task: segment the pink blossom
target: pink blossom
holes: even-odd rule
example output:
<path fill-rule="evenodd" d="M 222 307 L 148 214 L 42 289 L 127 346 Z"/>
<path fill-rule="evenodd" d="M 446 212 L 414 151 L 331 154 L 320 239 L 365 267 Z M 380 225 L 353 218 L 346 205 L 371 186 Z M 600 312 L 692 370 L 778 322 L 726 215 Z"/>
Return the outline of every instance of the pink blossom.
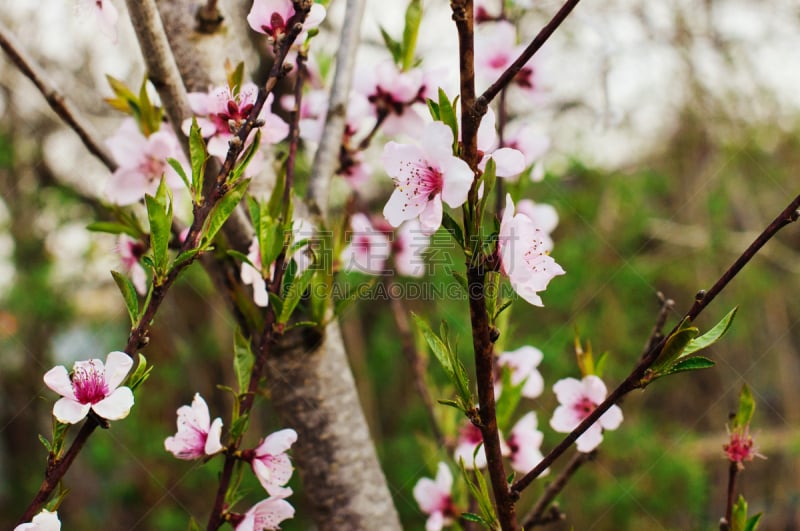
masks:
<path fill-rule="evenodd" d="M 607 391 L 606 386 L 600 378 L 594 375 L 587 375 L 580 381 L 574 378 L 567 378 L 556 382 L 553 389 L 560 404 L 554 412 L 550 422 L 551 427 L 557 432 L 568 433 L 578 426 L 606 397 Z M 621 409 L 614 404 L 585 432 L 576 441 L 578 452 L 591 452 L 603 441 L 602 430 L 615 430 L 621 423 L 623 418 Z"/>
<path fill-rule="evenodd" d="M 745 425 L 734 429 L 730 433 L 730 438 L 728 443 L 722 446 L 728 460 L 732 463 L 736 463 L 739 468 L 742 469 L 744 461 L 752 461 L 755 457 L 766 458 L 758 452 L 752 437 L 749 432 L 749 426 Z"/>
<path fill-rule="evenodd" d="M 464 161 L 452 155 L 453 134 L 450 128 L 441 122 L 434 122 L 425 127 L 420 140 L 420 146 L 390 142 L 385 146 L 382 159 L 385 170 L 393 178 L 396 188 L 382 212 L 392 226 L 397 227 L 404 221 L 418 218 L 423 232 L 430 234 L 436 231 L 441 224 L 443 209 L 442 200 L 454 208 L 460 206 L 465 202 L 474 177 L 473 172 Z"/>
<path fill-rule="evenodd" d="M 479 165 L 479 169 L 484 170 L 487 162 L 490 158 L 494 160 L 496 167 L 495 173 L 499 177 L 510 178 L 514 178 L 525 169 L 525 156 L 519 151 L 511 147 L 498 147 L 495 114 L 490 108 L 483 118 L 480 124 L 477 136 L 477 146 L 479 150 L 483 155 Z"/>
<path fill-rule="evenodd" d="M 56 512 L 51 512 L 45 509 L 44 509 L 34 516 L 31 522 L 21 524 L 15 527 L 14 531 L 61 531 L 61 523 Z"/>
<path fill-rule="evenodd" d="M 479 428 L 470 422 L 466 422 L 461 426 L 454 454 L 454 460 L 458 463 L 463 459 L 464 465 L 467 469 L 482 468 L 486 466 L 487 460 L 483 443 L 482 433 Z M 476 450 L 480 444 L 480 447 L 476 454 Z"/>
<path fill-rule="evenodd" d="M 552 243 L 542 229 L 536 226 L 530 218 L 520 213 L 515 214 L 514 204 L 509 193 L 507 196 L 507 202 L 501 223 L 498 239 L 498 249 L 502 270 L 509 278 L 511 285 L 520 296 L 532 305 L 544 306 L 538 293 L 545 290 L 551 279 L 566 272 L 547 254 Z"/>
<path fill-rule="evenodd" d="M 449 468 L 445 463 L 439 462 L 435 480 L 428 478 L 421 478 L 414 487 L 413 494 L 422 512 L 429 515 L 426 524 L 426 531 L 440 531 L 443 526 L 452 524 L 457 513 L 452 497 L 453 476 Z"/>
<path fill-rule="evenodd" d="M 91 10 L 94 14 L 101 32 L 109 38 L 113 43 L 117 43 L 117 30 L 116 26 L 118 21 L 119 16 L 118 11 L 110 0 L 80 0 L 79 6 L 80 10 L 84 13 Z"/>
<path fill-rule="evenodd" d="M 541 203 L 536 203 L 529 199 L 522 199 L 517 204 L 517 213 L 525 215 L 538 227 L 547 235 L 551 234 L 553 230 L 557 227 L 559 220 L 558 213 L 552 205 Z"/>
<path fill-rule="evenodd" d="M 478 25 L 475 36 L 475 65 L 477 85 L 483 88 L 487 87 L 497 79 L 517 58 L 525 48 L 516 44 L 516 30 L 513 24 L 507 21 L 500 20 L 495 22 L 489 22 Z M 537 89 L 534 76 L 534 68 L 529 61 L 514 78 L 511 86 L 521 89 L 529 96 L 535 96 Z"/>
<path fill-rule="evenodd" d="M 351 218 L 350 224 L 352 232 L 348 234 L 350 243 L 343 251 L 342 255 L 343 269 L 347 271 L 359 271 L 367 274 L 378 275 L 385 273 L 385 265 L 390 253 L 390 241 L 386 234 L 375 229 L 367 216 L 362 213 L 356 213 Z"/>
<path fill-rule="evenodd" d="M 112 175 L 106 190 L 106 196 L 113 202 L 120 205 L 132 204 L 142 199 L 145 194 L 154 195 L 163 176 L 168 187 L 174 190 L 182 189 L 184 185 L 180 177 L 167 162 L 167 158 L 173 158 L 184 164 L 185 158 L 175 134 L 166 129 L 158 131 L 146 137 L 141 133 L 133 119 L 125 119 L 115 134 L 107 140 L 106 144 L 119 166 Z"/>
<path fill-rule="evenodd" d="M 269 497 L 250 508 L 239 523 L 235 526 L 235 531 L 254 531 L 275 530 L 280 529 L 280 523 L 287 519 L 293 518 L 295 511 L 292 505 L 286 501 L 283 497 Z M 287 489 L 289 495 L 292 489 Z"/>
<path fill-rule="evenodd" d="M 534 412 L 529 413 L 520 418 L 511 430 L 507 443 L 509 450 L 509 456 L 513 470 L 519 473 L 526 473 L 534 468 L 543 458 L 540 448 L 543 441 L 543 434 L 537 428 L 537 418 Z"/>
<path fill-rule="evenodd" d="M 255 449 L 251 464 L 253 471 L 260 482 L 270 496 L 285 497 L 291 494 L 291 489 L 284 487 L 291 477 L 293 469 L 290 459 L 286 452 L 297 439 L 297 433 L 291 429 L 284 429 L 271 434 L 265 438 L 261 444 Z"/>
<path fill-rule="evenodd" d="M 417 109 L 417 104 L 424 104 L 433 84 L 427 79 L 431 74 L 417 68 L 402 71 L 391 61 L 383 61 L 376 66 L 362 67 L 355 79 L 356 90 L 365 96 L 371 105 L 372 112 L 376 118 L 383 117 L 382 132 L 388 136 L 395 136 L 400 134 L 417 135 L 424 126 L 424 118 Z"/>
<path fill-rule="evenodd" d="M 130 278 L 137 292 L 144 295 L 147 291 L 147 273 L 139 261 L 146 252 L 146 246 L 140 241 L 132 238 L 122 233 L 118 239 L 116 248 L 120 258 L 123 270 Z"/>
<path fill-rule="evenodd" d="M 215 87 L 207 93 L 189 93 L 190 104 L 203 137 L 207 139 L 207 151 L 211 155 L 224 160 L 229 150 L 229 143 L 236 131 L 241 127 L 254 107 L 258 93 L 258 87 L 252 83 L 245 83 L 235 96 L 228 86 Z M 289 134 L 289 126 L 280 117 L 270 112 L 274 98 L 273 94 L 269 94 L 258 116 L 264 124 L 260 129 L 262 142 L 268 144 L 278 143 Z M 263 165 L 263 155 L 258 150 L 246 171 L 247 176 L 255 175 Z M 187 135 L 191 126 L 191 120 L 185 120 L 181 126 Z M 255 136 L 254 132 L 248 137 L 247 144 L 249 145 Z"/>
<path fill-rule="evenodd" d="M 125 352 L 114 351 L 108 354 L 105 364 L 99 359 L 74 362 L 71 375 L 64 366 L 55 366 L 44 375 L 44 382 L 48 387 L 62 396 L 54 405 L 53 414 L 62 423 L 75 424 L 84 419 L 91 409 L 100 417 L 109 420 L 119 420 L 126 417 L 134 403 L 133 392 L 127 387 L 119 387 L 132 367 L 133 361 Z"/>
<path fill-rule="evenodd" d="M 269 298 L 266 286 L 266 282 L 262 273 L 262 269 L 260 249 L 257 238 L 254 237 L 249 249 L 247 257 L 253 265 L 243 262 L 241 268 L 240 277 L 244 284 L 253 286 L 253 298 L 256 305 L 262 307 L 268 306 Z"/>
<path fill-rule="evenodd" d="M 253 30 L 266 35 L 273 39 L 278 39 L 289 32 L 288 22 L 295 14 L 292 0 L 254 0 L 252 7 L 247 17 L 248 23 Z M 314 2 L 303 24 L 303 32 L 307 31 L 318 26 L 326 16 L 325 6 Z"/>
<path fill-rule="evenodd" d="M 505 142 L 506 146 L 517 150 L 523 154 L 524 160 L 524 167 L 527 168 L 534 165 L 530 178 L 533 182 L 540 182 L 544 177 L 544 167 L 541 162 L 541 159 L 549 149 L 551 144 L 550 138 L 530 125 L 526 124 L 512 124 L 508 129 L 505 138 Z"/>
<path fill-rule="evenodd" d="M 542 361 L 543 355 L 540 350 L 532 346 L 523 346 L 516 350 L 502 353 L 498 358 L 497 362 L 500 367 L 509 367 L 511 371 L 511 382 L 515 387 L 525 381 L 522 390 L 522 396 L 529 398 L 536 398 L 541 395 L 544 389 L 544 382 L 542 377 L 537 368 Z"/>
<path fill-rule="evenodd" d="M 212 455 L 221 451 L 223 447 L 220 441 L 222 425 L 222 420 L 218 417 L 211 423 L 208 406 L 199 393 L 195 393 L 191 406 L 185 405 L 180 407 L 177 411 L 177 433 L 165 439 L 164 443 L 165 449 L 179 459 L 190 460 Z"/>

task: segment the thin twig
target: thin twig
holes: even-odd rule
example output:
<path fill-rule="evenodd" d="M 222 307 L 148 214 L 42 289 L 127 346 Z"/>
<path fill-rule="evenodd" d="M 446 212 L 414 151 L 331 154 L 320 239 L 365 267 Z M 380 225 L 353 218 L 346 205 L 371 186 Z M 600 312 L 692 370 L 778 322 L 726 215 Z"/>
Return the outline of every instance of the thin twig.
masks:
<path fill-rule="evenodd" d="M 475 111 L 481 116 L 485 113 L 489 103 L 499 94 L 501 90 L 509 85 L 514 78 L 534 55 L 552 35 L 579 2 L 581 0 L 568 0 L 546 25 L 539 32 L 531 42 L 512 64 L 499 76 L 495 82 L 484 91 L 475 103 Z"/>
<path fill-rule="evenodd" d="M 588 453 L 576 452 L 573 457 L 564 469 L 554 481 L 548 485 L 529 513 L 523 519 L 523 528 L 528 529 L 538 525 L 542 525 L 544 521 L 550 522 L 549 515 L 545 514 L 548 508 L 556 497 L 565 487 L 570 479 L 584 463 L 593 460 L 596 456 L 596 450 Z"/>
<path fill-rule="evenodd" d="M 622 397 L 633 390 L 641 387 L 643 378 L 652 364 L 656 361 L 668 337 L 678 329 L 677 324 L 671 332 L 658 341 L 643 357 L 627 378 L 570 433 L 535 467 L 512 485 L 511 489 L 513 497 L 518 497 L 521 492 L 559 457 L 591 426 L 613 405 L 617 403 Z M 800 215 L 800 195 L 798 195 L 759 235 L 722 275 L 708 292 L 699 292 L 692 306 L 684 317 L 693 321 L 710 303 L 736 276 L 761 248 L 785 226 L 796 221 Z"/>
<path fill-rule="evenodd" d="M 100 160 L 113 172 L 117 167 L 116 162 L 105 146 L 98 140 L 98 136 L 91 124 L 85 120 L 75 106 L 63 93 L 58 90 L 41 67 L 28 54 L 6 26 L 0 22 L 0 45 L 12 61 L 27 78 L 31 80 L 44 97 L 51 108 L 66 124 L 76 132 L 87 149 Z"/>
<path fill-rule="evenodd" d="M 336 65 L 325 122 L 310 174 L 307 195 L 310 211 L 323 220 L 327 218 L 330 181 L 337 167 L 342 139 L 345 131 L 347 106 L 355 65 L 356 54 L 360 40 L 360 30 L 366 0 L 347 0 L 338 51 L 336 57 Z"/>
<path fill-rule="evenodd" d="M 660 305 L 659 313 L 650 335 L 645 345 L 642 355 L 644 357 L 663 336 L 663 328 L 670 313 L 674 307 L 674 300 L 666 298 L 662 292 L 658 292 L 657 295 Z"/>
<path fill-rule="evenodd" d="M 731 529 L 733 505 L 734 505 L 736 479 L 739 471 L 739 463 L 732 461 L 729 466 L 729 471 L 725 517 L 720 522 L 720 531 L 728 531 Z"/>

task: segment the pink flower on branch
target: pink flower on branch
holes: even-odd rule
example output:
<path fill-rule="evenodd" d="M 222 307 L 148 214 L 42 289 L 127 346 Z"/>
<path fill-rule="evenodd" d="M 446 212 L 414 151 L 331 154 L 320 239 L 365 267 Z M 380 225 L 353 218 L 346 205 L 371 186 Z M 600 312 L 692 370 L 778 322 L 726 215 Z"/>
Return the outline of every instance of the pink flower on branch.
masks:
<path fill-rule="evenodd" d="M 92 409 L 99 417 L 109 420 L 119 420 L 126 417 L 134 403 L 133 392 L 127 387 L 119 387 L 133 365 L 132 359 L 123 352 L 116 351 L 108 354 L 105 365 L 100 359 L 74 362 L 71 375 L 64 366 L 56 366 L 44 375 L 44 382 L 48 387 L 62 396 L 54 405 L 53 414 L 59 422 L 73 424 L 80 422 Z"/>
<path fill-rule="evenodd" d="M 120 205 L 132 204 L 142 199 L 146 194 L 154 195 L 163 176 L 168 187 L 175 191 L 185 187 L 181 178 L 167 162 L 167 158 L 173 158 L 184 164 L 185 158 L 177 138 L 171 131 L 164 129 L 145 137 L 132 119 L 125 119 L 117 131 L 106 143 L 114 158 L 119 165 L 118 169 L 113 173 L 106 190 L 106 196 L 113 202 Z"/>
<path fill-rule="evenodd" d="M 240 522 L 236 524 L 235 531 L 256 531 L 275 530 L 280 529 L 280 523 L 287 519 L 293 518 L 295 511 L 291 504 L 281 497 L 270 497 L 258 503 L 248 510 Z M 287 489 L 290 495 L 292 490 Z"/>
<path fill-rule="evenodd" d="M 425 127 L 420 140 L 420 146 L 390 142 L 385 146 L 382 159 L 385 170 L 393 178 L 396 188 L 386 205 L 383 214 L 392 226 L 398 227 L 402 222 L 418 218 L 423 232 L 430 235 L 437 230 L 441 224 L 443 212 L 443 201 L 454 208 L 465 203 L 475 175 L 465 162 L 452 154 L 453 135 L 451 128 L 440 122 L 434 122 Z"/>
<path fill-rule="evenodd" d="M 574 378 L 568 378 L 557 381 L 553 388 L 560 404 L 554 412 L 550 422 L 551 427 L 557 432 L 568 433 L 577 427 L 583 420 L 589 416 L 606 397 L 607 393 L 606 387 L 602 380 L 595 375 L 587 375 L 580 381 Z M 578 451 L 586 453 L 595 449 L 603 441 L 602 430 L 614 430 L 620 425 L 623 419 L 622 411 L 617 405 L 613 405 L 591 426 L 576 441 Z"/>
<path fill-rule="evenodd" d="M 538 349 L 532 346 L 523 346 L 516 350 L 502 353 L 498 358 L 497 363 L 499 367 L 508 367 L 511 371 L 511 384 L 515 386 L 525 382 L 522 388 L 522 396 L 529 398 L 536 398 L 541 395 L 544 389 L 544 382 L 542 377 L 537 368 L 543 358 L 542 352 Z"/>
<path fill-rule="evenodd" d="M 117 43 L 117 24 L 119 16 L 118 11 L 110 0 L 80 0 L 79 7 L 82 12 L 92 11 L 98 23 L 101 32 L 109 38 L 113 43 Z"/>
<path fill-rule="evenodd" d="M 433 480 L 429 478 L 421 478 L 414 487 L 413 492 L 414 497 L 423 513 L 429 515 L 426 524 L 426 531 L 439 531 L 446 525 L 451 525 L 458 514 L 451 495 L 453 480 L 452 474 L 448 466 L 441 461 L 438 465 L 436 478 Z"/>
<path fill-rule="evenodd" d="M 253 265 L 246 263 L 242 263 L 240 277 L 244 284 L 253 286 L 253 298 L 256 305 L 260 307 L 266 307 L 269 303 L 269 297 L 265 279 L 262 274 L 261 254 L 257 238 L 253 238 L 247 257 Z"/>
<path fill-rule="evenodd" d="M 541 228 L 536 226 L 530 218 L 520 213 L 515 213 L 515 207 L 509 193 L 501 222 L 498 238 L 498 249 L 502 272 L 507 275 L 512 286 L 521 297 L 531 304 L 538 306 L 544 306 L 538 293 L 545 290 L 550 281 L 556 276 L 565 274 L 564 270 L 548 253 L 553 244 Z"/>
<path fill-rule="evenodd" d="M 722 446 L 728 460 L 732 463 L 736 463 L 738 467 L 742 470 L 744 461 L 752 461 L 755 457 L 766 458 L 758 452 L 752 437 L 749 432 L 749 426 L 744 426 L 735 428 L 731 431 L 729 442 Z"/>
<path fill-rule="evenodd" d="M 124 234 L 119 236 L 116 248 L 120 258 L 123 270 L 130 278 L 137 292 L 143 295 L 147 293 L 147 274 L 140 261 L 147 250 L 146 246 L 140 241 L 132 238 Z"/>
<path fill-rule="evenodd" d="M 343 250 L 341 258 L 344 270 L 351 271 L 358 271 L 372 275 L 378 275 L 386 273 L 385 266 L 391 250 L 390 241 L 386 233 L 375 228 L 364 213 L 356 213 L 351 218 L 350 224 L 352 231 L 348 234 L 350 244 Z"/>
<path fill-rule="evenodd" d="M 507 443 L 509 450 L 509 456 L 512 467 L 518 473 L 526 473 L 534 468 L 543 458 L 540 448 L 543 441 L 543 436 L 542 432 L 538 430 L 538 423 L 536 413 L 530 412 L 520 418 L 511 430 Z"/>
<path fill-rule="evenodd" d="M 253 451 L 251 465 L 254 473 L 264 488 L 270 496 L 285 497 L 292 493 L 291 489 L 284 487 L 291 477 L 293 469 L 290 459 L 286 452 L 297 439 L 297 433 L 292 429 L 284 429 L 271 434 L 265 438 L 261 444 Z"/>
<path fill-rule="evenodd" d="M 266 35 L 274 40 L 278 40 L 290 30 L 288 24 L 291 18 L 296 14 L 292 0 L 254 0 L 252 7 L 247 17 L 248 23 L 253 30 Z M 303 25 L 303 31 L 307 31 L 318 26 L 326 16 L 325 6 L 314 2 Z"/>
<path fill-rule="evenodd" d="M 191 406 L 185 405 L 180 407 L 177 411 L 177 433 L 173 436 L 167 438 L 164 442 L 165 449 L 170 452 L 178 459 L 190 460 L 212 455 L 221 451 L 223 447 L 220 441 L 222 425 L 222 420 L 218 417 L 211 423 L 208 406 L 200 394 L 195 393 Z"/>
<path fill-rule="evenodd" d="M 61 523 L 56 512 L 51 512 L 45 509 L 32 518 L 31 522 L 21 524 L 15 527 L 13 531 L 61 531 Z"/>

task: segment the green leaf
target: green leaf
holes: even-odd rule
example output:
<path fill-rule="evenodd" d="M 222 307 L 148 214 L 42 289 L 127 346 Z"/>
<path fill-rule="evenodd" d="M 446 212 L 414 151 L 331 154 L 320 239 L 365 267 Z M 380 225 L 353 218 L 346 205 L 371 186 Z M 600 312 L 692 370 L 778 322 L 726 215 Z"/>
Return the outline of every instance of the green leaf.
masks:
<path fill-rule="evenodd" d="M 440 116 L 439 107 L 438 103 L 433 100 L 429 98 L 426 98 L 426 102 L 431 116 L 434 121 L 441 121 Z"/>
<path fill-rule="evenodd" d="M 422 4 L 421 0 L 411 0 L 407 8 L 405 15 L 405 25 L 402 38 L 402 71 L 408 70 L 413 64 L 417 38 L 422 17 Z"/>
<path fill-rule="evenodd" d="M 451 235 L 463 250 L 464 244 L 464 240 L 463 233 L 462 229 L 460 225 L 449 213 L 445 211 L 442 218 L 442 224 L 444 227 Z"/>
<path fill-rule="evenodd" d="M 488 526 L 488 522 L 487 522 L 480 516 L 473 513 L 464 512 L 459 516 L 465 520 L 482 524 Z"/>
<path fill-rule="evenodd" d="M 736 307 L 711 329 L 701 336 L 690 341 L 683 352 L 682 356 L 687 356 L 693 353 L 706 348 L 712 345 L 721 339 L 729 329 L 738 310 L 738 307 Z"/>
<path fill-rule="evenodd" d="M 437 402 L 442 405 L 448 406 L 459 410 L 464 411 L 462 407 L 458 402 L 454 400 L 444 399 L 438 399 Z"/>
<path fill-rule="evenodd" d="M 260 129 L 257 129 L 254 138 L 244 153 L 239 159 L 237 163 L 232 170 L 229 176 L 229 182 L 236 182 L 243 174 L 255 154 L 258 150 L 260 143 L 262 134 Z"/>
<path fill-rule="evenodd" d="M 173 158 L 167 158 L 167 162 L 180 177 L 187 189 L 194 198 L 194 190 L 180 162 Z"/>
<path fill-rule="evenodd" d="M 150 232 L 151 248 L 153 255 L 153 262 L 156 272 L 160 277 L 166 270 L 168 259 L 168 247 L 171 234 L 171 220 L 167 212 L 157 199 L 149 195 L 145 195 L 145 199 L 150 227 Z"/>
<path fill-rule="evenodd" d="M 100 232 L 112 234 L 126 234 L 138 239 L 141 235 L 138 230 L 122 223 L 98 221 L 91 223 L 87 226 L 87 230 L 95 232 Z"/>
<path fill-rule="evenodd" d="M 608 357 L 608 350 L 600 355 L 595 363 L 594 374 L 599 377 L 602 378 Z"/>
<path fill-rule="evenodd" d="M 439 104 L 439 112 L 441 121 L 450 127 L 453 134 L 454 146 L 457 145 L 458 139 L 458 123 L 453 103 L 451 103 L 443 89 L 439 88 L 438 90 Z"/>
<path fill-rule="evenodd" d="M 468 283 L 467 278 L 461 273 L 456 271 L 453 271 L 452 275 L 462 288 L 465 294 L 469 294 Z"/>
<path fill-rule="evenodd" d="M 244 62 L 239 62 L 236 67 L 236 68 L 228 72 L 227 77 L 228 85 L 231 91 L 234 96 L 238 95 L 239 91 L 242 87 L 244 75 Z"/>
<path fill-rule="evenodd" d="M 249 179 L 243 179 L 236 183 L 220 200 L 214 207 L 205 221 L 200 248 L 205 249 L 210 245 L 214 238 L 241 200 L 249 184 Z"/>
<path fill-rule="evenodd" d="M 695 327 L 690 327 L 688 317 L 680 325 L 678 329 L 671 335 L 667 339 L 659 355 L 651 368 L 655 374 L 659 374 L 667 367 L 671 366 L 675 360 L 679 358 L 691 340 L 698 336 L 699 330 Z"/>
<path fill-rule="evenodd" d="M 316 270 L 314 267 L 307 267 L 302 273 L 288 288 L 283 307 L 277 322 L 283 324 L 287 323 L 292 313 L 296 308 L 307 289 Z"/>
<path fill-rule="evenodd" d="M 247 429 L 249 425 L 249 413 L 240 416 L 234 420 L 231 424 L 229 435 L 231 440 L 237 440 Z"/>
<path fill-rule="evenodd" d="M 383 27 L 380 27 L 380 32 L 386 47 L 392 56 L 394 63 L 401 66 L 403 53 L 402 50 L 401 43 L 395 40 L 385 31 Z"/>
<path fill-rule="evenodd" d="M 762 512 L 748 518 L 743 531 L 756 531 L 758 527 L 760 520 L 762 516 Z"/>
<path fill-rule="evenodd" d="M 491 318 L 492 323 L 494 323 L 502 313 L 504 311 L 510 307 L 513 303 L 513 299 L 509 299 L 501 303 L 499 307 Z"/>
<path fill-rule="evenodd" d="M 197 522 L 193 517 L 190 517 L 190 520 L 188 524 L 187 531 L 202 531 L 200 526 Z"/>
<path fill-rule="evenodd" d="M 756 406 L 754 398 L 748 385 L 744 384 L 740 393 L 737 411 L 731 423 L 731 429 L 742 428 L 748 426 L 753 416 Z"/>
<path fill-rule="evenodd" d="M 191 186 L 190 188 L 197 204 L 201 202 L 207 156 L 206 145 L 201 133 L 201 130 L 195 117 L 192 117 L 192 122 L 189 135 L 189 142 L 190 162 L 192 174 Z"/>
<path fill-rule="evenodd" d="M 665 370 L 663 374 L 666 375 L 670 375 L 679 372 L 691 371 L 711 368 L 715 366 L 715 362 L 702 356 L 692 356 L 694 357 L 683 358 L 670 367 Z"/>
<path fill-rule="evenodd" d="M 279 219 L 283 211 L 284 198 L 283 198 L 286 179 L 285 171 L 278 172 L 278 173 L 275 185 L 267 205 L 267 215 L 273 219 Z M 262 208 L 261 216 L 263 217 L 265 214 Z"/>
<path fill-rule="evenodd" d="M 122 295 L 131 320 L 131 324 L 135 326 L 139 318 L 139 309 L 138 296 L 134 286 L 130 279 L 125 275 L 112 270 L 111 274 Z"/>
<path fill-rule="evenodd" d="M 254 360 L 254 356 L 250 347 L 250 343 L 239 328 L 237 328 L 234 335 L 234 369 L 238 384 L 240 393 L 243 394 L 248 391 Z"/>
<path fill-rule="evenodd" d="M 198 248 L 194 248 L 182 252 L 177 256 L 173 262 L 172 266 L 173 268 L 182 267 L 186 263 L 193 261 L 197 255 L 201 253 L 202 249 Z"/>
<path fill-rule="evenodd" d="M 138 355 L 138 361 L 136 368 L 130 376 L 129 376 L 127 385 L 132 391 L 136 391 L 149 377 L 154 367 L 148 365 L 146 358 L 140 353 Z"/>
<path fill-rule="evenodd" d="M 730 531 L 745 531 L 747 520 L 748 505 L 744 498 L 740 495 L 737 501 L 732 508 L 730 527 Z"/>
<path fill-rule="evenodd" d="M 463 458 L 460 458 L 459 465 L 463 476 L 471 493 L 477 502 L 482 513 L 482 517 L 486 526 L 492 529 L 496 521 L 493 504 L 489 495 L 485 480 L 482 473 L 478 470 L 473 471 L 476 482 L 472 480 L 472 474 L 467 471 Z"/>
<path fill-rule="evenodd" d="M 50 441 L 41 434 L 38 434 L 38 438 L 41 443 L 50 454 L 52 451 L 52 447 Z"/>

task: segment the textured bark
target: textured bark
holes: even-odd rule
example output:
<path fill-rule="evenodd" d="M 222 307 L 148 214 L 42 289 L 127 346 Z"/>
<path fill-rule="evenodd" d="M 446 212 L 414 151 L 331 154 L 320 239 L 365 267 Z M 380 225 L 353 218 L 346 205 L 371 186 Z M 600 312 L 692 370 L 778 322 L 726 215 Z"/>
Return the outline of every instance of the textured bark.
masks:
<path fill-rule="evenodd" d="M 267 361 L 267 378 L 273 402 L 282 422 L 298 431 L 298 441 L 293 447 L 293 455 L 311 504 L 314 519 L 322 530 L 400 530 L 401 526 L 376 455 L 366 420 L 359 403 L 354 380 L 346 356 L 338 323 L 334 322 L 326 327 L 324 337 L 309 329 L 296 329 L 283 337 L 276 354 Z"/>

